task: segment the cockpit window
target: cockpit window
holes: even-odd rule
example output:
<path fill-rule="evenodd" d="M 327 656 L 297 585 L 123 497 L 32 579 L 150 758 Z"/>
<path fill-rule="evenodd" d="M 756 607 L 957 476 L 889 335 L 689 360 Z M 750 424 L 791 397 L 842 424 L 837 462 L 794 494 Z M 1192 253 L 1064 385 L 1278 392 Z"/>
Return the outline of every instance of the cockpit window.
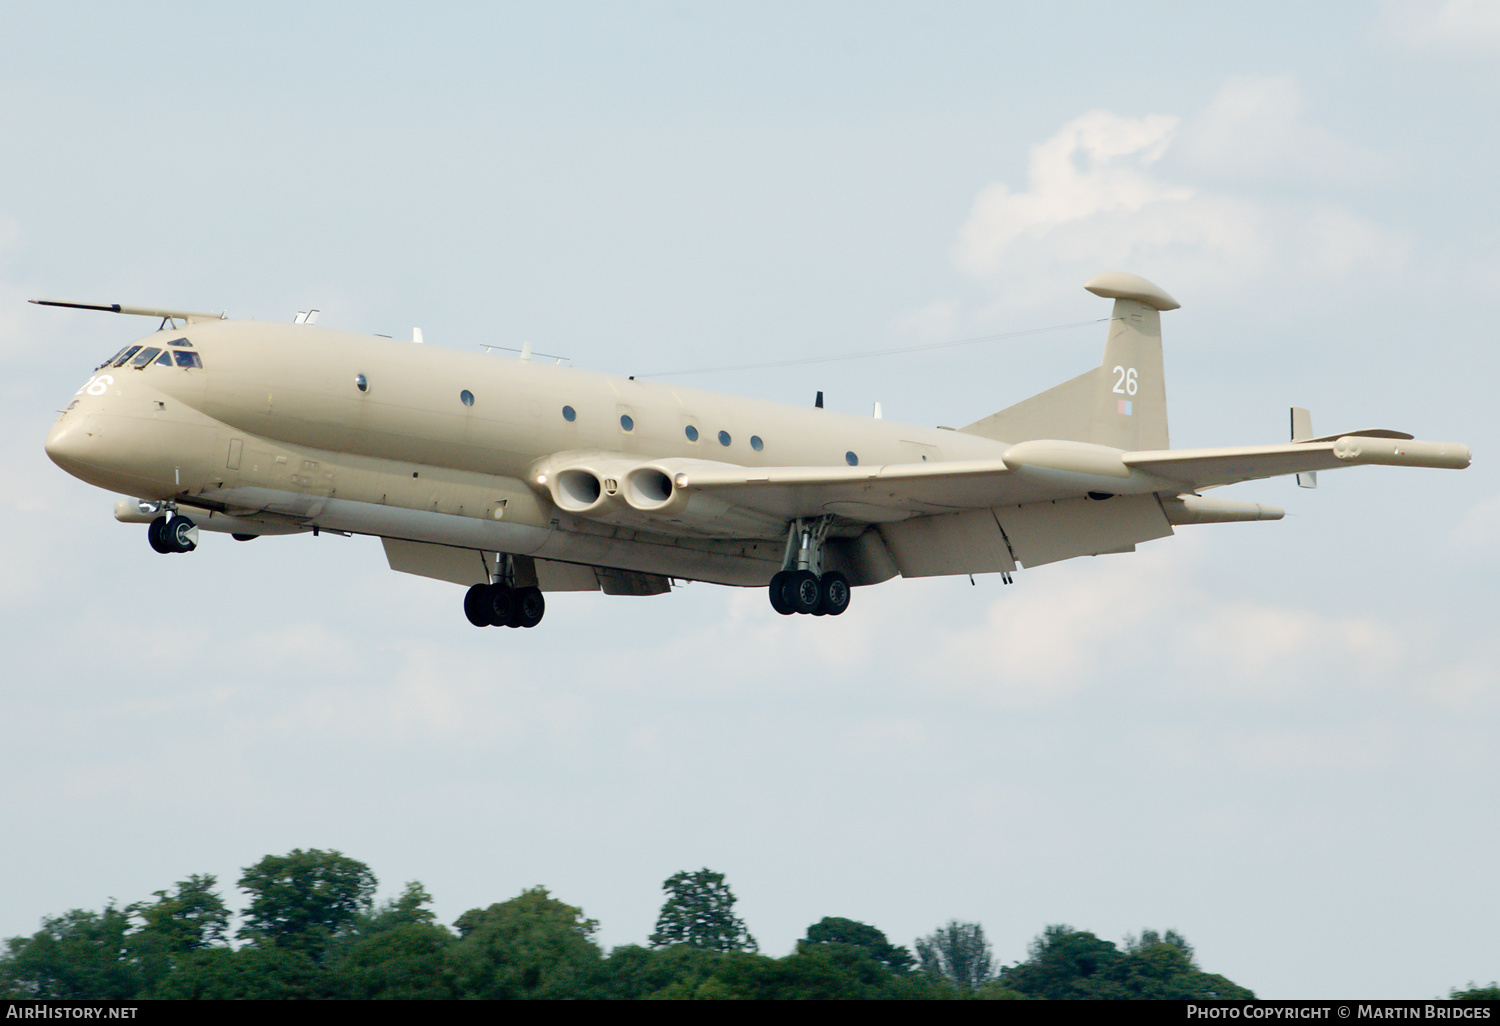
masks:
<path fill-rule="evenodd" d="M 128 354 L 130 347 L 128 346 L 123 348 L 118 352 L 96 367 L 96 371 L 108 366 L 118 359 Z"/>
<path fill-rule="evenodd" d="M 161 348 L 151 347 L 143 350 L 131 361 L 131 366 L 137 369 L 140 369 L 149 364 L 158 354 L 162 352 Z"/>
<path fill-rule="evenodd" d="M 170 351 L 163 351 L 160 356 L 155 360 L 156 364 L 169 367 L 172 367 L 172 355 Z"/>
<path fill-rule="evenodd" d="M 201 368 L 202 364 L 199 355 L 195 352 L 179 351 L 173 351 L 171 355 L 175 358 L 177 367 Z"/>
<path fill-rule="evenodd" d="M 123 366 L 130 357 L 142 348 L 138 345 L 134 345 L 126 348 L 122 353 L 115 358 L 113 366 L 117 368 Z"/>
<path fill-rule="evenodd" d="M 176 347 L 191 347 L 192 343 L 186 338 L 182 337 L 169 342 L 168 345 Z"/>

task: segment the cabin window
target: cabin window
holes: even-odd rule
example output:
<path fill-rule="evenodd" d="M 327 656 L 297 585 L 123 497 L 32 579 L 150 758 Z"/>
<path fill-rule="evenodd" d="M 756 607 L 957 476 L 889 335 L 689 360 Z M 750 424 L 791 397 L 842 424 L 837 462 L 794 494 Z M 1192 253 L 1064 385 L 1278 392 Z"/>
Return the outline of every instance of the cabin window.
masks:
<path fill-rule="evenodd" d="M 160 356 L 156 359 L 155 363 L 167 367 L 171 367 L 173 363 L 171 351 L 163 351 Z"/>
<path fill-rule="evenodd" d="M 161 351 L 159 348 L 152 347 L 142 350 L 131 362 L 131 366 L 137 369 L 141 369 L 152 361 Z"/>
<path fill-rule="evenodd" d="M 620 416 L 620 426 L 623 431 L 628 432 L 633 431 L 634 425 L 633 419 L 630 415 L 626 414 Z"/>
<path fill-rule="evenodd" d="M 753 435 L 750 440 L 750 445 L 754 451 L 759 452 L 763 450 L 764 446 L 763 440 L 757 435 Z"/>
<path fill-rule="evenodd" d="M 851 466 L 857 466 L 859 462 L 859 459 L 856 453 L 850 451 L 845 454 L 846 463 Z"/>
<path fill-rule="evenodd" d="M 460 394 L 460 399 L 463 405 L 467 407 L 472 407 L 474 404 L 474 394 L 468 390 L 463 390 Z"/>
<path fill-rule="evenodd" d="M 142 348 L 138 345 L 127 347 L 115 360 L 113 365 L 117 368 L 123 366 L 131 356 Z"/>
<path fill-rule="evenodd" d="M 562 408 L 562 415 L 565 421 L 570 422 L 574 422 L 576 419 L 576 412 L 573 407 L 566 405 Z"/>
<path fill-rule="evenodd" d="M 201 357 L 195 352 L 190 352 L 178 350 L 173 352 L 177 367 L 194 368 L 202 368 Z"/>
<path fill-rule="evenodd" d="M 362 393 L 368 393 L 369 389 L 369 382 L 367 378 L 364 374 L 360 373 L 355 376 L 354 382 L 357 389 Z"/>
<path fill-rule="evenodd" d="M 726 447 L 730 445 L 732 440 L 730 434 L 726 431 L 721 430 L 718 434 L 718 439 L 721 445 Z"/>
<path fill-rule="evenodd" d="M 691 424 L 685 427 L 685 435 L 690 442 L 697 442 L 699 438 L 699 433 L 697 428 Z"/>

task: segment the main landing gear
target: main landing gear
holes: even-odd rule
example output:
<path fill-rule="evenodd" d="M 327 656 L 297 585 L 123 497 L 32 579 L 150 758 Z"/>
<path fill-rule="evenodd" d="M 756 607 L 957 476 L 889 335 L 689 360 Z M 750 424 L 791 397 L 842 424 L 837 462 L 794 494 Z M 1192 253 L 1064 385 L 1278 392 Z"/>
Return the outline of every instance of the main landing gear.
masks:
<path fill-rule="evenodd" d="M 515 628 L 531 628 L 540 624 L 545 612 L 545 602 L 542 591 L 536 586 L 515 586 L 514 559 L 509 556 L 502 556 L 501 579 L 493 583 L 472 585 L 464 597 L 464 611 L 469 621 L 477 627 L 504 626 Z"/>
<path fill-rule="evenodd" d="M 164 554 L 173 553 L 184 553 L 192 551 L 197 547 L 198 529 L 192 520 L 173 511 L 170 519 L 165 515 L 156 517 L 148 526 L 148 541 L 154 551 Z"/>
<path fill-rule="evenodd" d="M 806 520 L 799 519 L 790 523 L 782 570 L 773 575 L 769 587 L 770 603 L 779 614 L 839 615 L 848 608 L 851 595 L 847 578 L 840 571 L 822 571 L 826 537 L 832 520 L 830 515 Z"/>

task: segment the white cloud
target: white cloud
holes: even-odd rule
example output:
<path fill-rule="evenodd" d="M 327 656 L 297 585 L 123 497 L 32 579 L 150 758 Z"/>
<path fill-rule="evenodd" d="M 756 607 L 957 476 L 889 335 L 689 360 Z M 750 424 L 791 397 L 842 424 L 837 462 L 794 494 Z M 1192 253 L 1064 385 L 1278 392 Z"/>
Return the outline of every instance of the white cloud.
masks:
<path fill-rule="evenodd" d="M 1233 181 L 1284 180 L 1338 183 L 1367 176 L 1384 162 L 1378 156 L 1307 120 L 1302 90 L 1291 75 L 1272 76 L 1238 76 L 1228 79 L 1207 106 L 1187 123 L 1181 133 L 1183 155 L 1189 166 L 1198 172 Z"/>
<path fill-rule="evenodd" d="M 1214 182 L 1222 179 L 1279 177 L 1306 183 L 1348 177 L 1375 163 L 1370 155 L 1305 120 L 1297 84 L 1290 77 L 1230 80 L 1202 113 L 1186 124 L 1166 114 L 1132 118 L 1097 109 L 1078 117 L 1031 150 L 1025 190 L 997 182 L 981 189 L 959 234 L 954 257 L 960 269 L 1017 301 L 1051 296 L 1100 271 L 1116 269 L 1145 274 L 1183 293 L 1216 282 L 1294 275 L 1297 280 L 1395 274 L 1404 262 L 1405 245 L 1398 236 L 1337 202 L 1324 199 L 1269 198 Z M 1176 147 L 1185 153 L 1176 176 L 1163 158 Z"/>
<path fill-rule="evenodd" d="M 1492 0 L 1387 0 L 1381 21 L 1384 33 L 1397 44 L 1412 49 L 1464 54 L 1490 54 L 1500 51 L 1500 4 Z"/>

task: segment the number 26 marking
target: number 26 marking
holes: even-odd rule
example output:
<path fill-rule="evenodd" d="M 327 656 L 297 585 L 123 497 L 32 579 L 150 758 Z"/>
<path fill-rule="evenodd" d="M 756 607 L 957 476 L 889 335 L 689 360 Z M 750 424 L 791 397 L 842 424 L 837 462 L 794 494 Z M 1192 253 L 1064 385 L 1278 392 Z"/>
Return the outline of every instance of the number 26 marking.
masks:
<path fill-rule="evenodd" d="M 1137 394 L 1138 389 L 1137 372 L 1135 368 L 1126 368 L 1117 365 L 1113 368 L 1113 372 L 1120 375 L 1112 391 L 1116 393 L 1132 395 Z"/>

